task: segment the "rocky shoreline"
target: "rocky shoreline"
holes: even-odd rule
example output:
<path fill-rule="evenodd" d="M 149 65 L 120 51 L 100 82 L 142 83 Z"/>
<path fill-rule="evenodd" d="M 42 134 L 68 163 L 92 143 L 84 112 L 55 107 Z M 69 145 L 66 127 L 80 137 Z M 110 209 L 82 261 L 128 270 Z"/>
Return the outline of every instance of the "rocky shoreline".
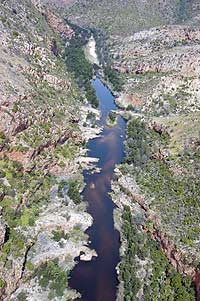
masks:
<path fill-rule="evenodd" d="M 142 196 L 138 186 L 133 178 L 127 175 L 123 175 L 117 166 L 115 169 L 116 180 L 112 184 L 112 191 L 111 195 L 113 201 L 117 207 L 114 214 L 115 227 L 120 233 L 121 241 L 120 254 L 122 261 L 124 257 L 128 242 L 123 232 L 123 223 L 122 214 L 124 206 L 129 206 L 133 217 L 142 221 L 143 226 L 140 231 L 145 233 L 149 233 L 151 238 L 157 242 L 158 242 L 161 249 L 175 269 L 182 274 L 191 278 L 196 288 L 197 296 L 197 301 L 199 297 L 199 273 L 198 268 L 196 269 L 192 263 L 190 264 L 186 263 L 185 253 L 178 250 L 172 239 L 168 238 L 167 234 L 162 232 L 163 231 L 158 220 L 154 212 L 148 209 L 148 205 L 145 205 L 144 196 Z M 137 274 L 142 285 L 137 295 L 138 300 L 143 300 L 143 287 L 146 280 L 145 276 L 149 273 L 148 269 L 149 261 L 148 256 L 144 262 L 137 261 Z M 124 299 L 124 282 L 120 279 L 117 298 L 120 301 Z M 152 228 L 150 229 L 144 225 L 147 223 L 152 223 Z M 117 269 L 119 275 L 120 269 L 121 261 Z"/>
<path fill-rule="evenodd" d="M 95 163 L 99 158 L 88 158 L 85 145 L 88 141 L 100 135 L 102 128 L 96 126 L 97 121 L 100 117 L 100 112 L 89 105 L 86 99 L 80 100 L 81 96 L 77 86 L 68 71 L 62 58 L 63 46 L 60 42 L 65 38 L 69 40 L 74 37 L 74 31 L 54 12 L 38 6 L 37 2 L 26 1 L 22 4 L 20 0 L 17 4 L 9 3 L 1 3 L 1 24 L 3 33 L 1 37 L 2 71 L 0 78 L 2 94 L 0 101 L 0 163 L 1 167 L 0 180 L 0 225 L 1 229 L 0 244 L 1 248 L 0 275 L 0 300 L 26 300 L 33 301 L 54 299 L 59 300 L 72 300 L 80 295 L 76 292 L 67 287 L 69 273 L 76 264 L 75 258 L 80 257 L 80 260 L 88 261 L 97 255 L 95 251 L 88 248 L 88 237 L 84 232 L 92 225 L 93 219 L 87 212 L 87 204 L 83 203 L 80 195 L 85 185 L 82 174 L 83 169 L 95 170 Z M 29 35 L 23 29 L 24 23 L 30 30 Z M 6 20 L 14 20 L 12 27 Z M 9 68 L 6 74 L 4 70 L 5 66 Z"/>
<path fill-rule="evenodd" d="M 84 187 L 82 171 L 88 169 L 92 173 L 101 171 L 94 166 L 98 159 L 87 157 L 86 142 L 100 136 L 103 128 L 96 125 L 101 113 L 90 106 L 66 67 L 64 60 L 64 48 L 75 35 L 75 31 L 53 10 L 48 9 L 37 1 L 21 1 L 17 3 L 1 3 L 1 66 L 0 133 L 0 227 L 1 231 L 0 240 L 0 300 L 11 301 L 25 300 L 29 301 L 71 300 L 81 296 L 66 286 L 69 273 L 76 264 L 76 258 L 87 262 L 99 254 L 88 248 L 88 236 L 84 233 L 93 223 L 92 217 L 87 213 L 87 205 L 83 203 L 80 195 Z M 150 250 L 166 262 L 163 254 L 174 269 L 172 274 L 177 272 L 184 283 L 186 275 L 194 282 L 198 300 L 200 300 L 199 241 L 197 236 L 199 232 L 198 217 L 194 219 L 197 209 L 193 197 L 194 191 L 189 189 L 193 187 L 198 188 L 199 148 L 199 46 L 200 34 L 198 26 L 182 25 L 159 26 L 127 36 L 113 36 L 108 39 L 113 61 L 113 68 L 125 79 L 122 93 L 114 92 L 116 104 L 121 108 L 116 112 L 128 119 L 138 119 L 140 123 L 145 122 L 145 130 L 149 131 L 142 142 L 148 143 L 149 133 L 158 138 L 155 150 L 150 157 L 148 168 L 153 170 L 152 174 L 145 170 L 139 186 L 133 174 L 122 174 L 123 165 L 115 167 L 116 180 L 112 184 L 112 200 L 117 206 L 114 215 L 115 227 L 121 234 L 120 262 L 117 271 L 120 281 L 117 300 L 124 300 L 126 285 L 121 276 L 124 258 L 129 247 L 129 241 L 123 231 L 124 222 L 123 217 L 124 208 L 129 207 L 134 222 L 139 220 L 135 234 L 142 237 Z M 145 257 L 142 252 L 141 258 L 137 253 L 134 258 L 137 269 L 134 275 L 142 284 L 135 295 L 142 301 L 145 290 L 145 278 L 151 283 L 150 275 L 156 265 L 149 254 Z M 85 55 L 90 62 L 99 66 L 94 37 L 92 35 L 84 49 Z M 161 188 L 174 191 L 168 198 L 158 195 Z M 147 190 L 146 195 L 143 190 L 149 185 L 153 187 L 150 181 L 154 183 L 154 196 Z M 185 178 L 192 184 L 188 187 L 190 199 L 184 193 L 182 188 L 187 186 Z M 159 190 L 153 177 L 154 169 L 158 172 Z M 172 206 L 174 215 L 164 221 Z M 107 118 L 107 125 L 114 126 L 117 118 L 113 123 Z M 160 283 L 166 282 L 169 291 L 169 281 L 161 278 Z M 112 89 L 112 85 L 104 78 L 106 85 Z M 131 231 L 136 226 L 132 222 Z M 136 137 L 131 137 L 131 144 Z M 169 272 L 166 267 L 164 275 Z M 166 147 L 166 141 L 170 142 Z"/>

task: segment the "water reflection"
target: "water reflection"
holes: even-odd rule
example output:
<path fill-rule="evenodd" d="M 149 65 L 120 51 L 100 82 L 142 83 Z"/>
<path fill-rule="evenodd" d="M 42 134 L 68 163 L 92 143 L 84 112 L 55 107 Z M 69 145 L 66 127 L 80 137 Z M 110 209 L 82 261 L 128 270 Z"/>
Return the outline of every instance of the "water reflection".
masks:
<path fill-rule="evenodd" d="M 115 206 L 110 198 L 108 194 L 111 190 L 110 184 L 113 177 L 113 172 L 115 164 L 120 163 L 123 157 L 123 138 L 125 130 L 125 121 L 119 116 L 117 126 L 113 128 L 105 127 L 102 133 L 102 137 L 97 138 L 89 141 L 88 146 L 89 150 L 88 155 L 92 157 L 97 157 L 100 159 L 96 166 L 101 168 L 101 172 L 94 174 L 84 171 L 86 186 L 83 192 L 84 200 L 88 202 L 88 211 L 92 216 L 94 220 L 92 227 L 88 229 L 89 238 L 91 242 L 90 247 L 96 250 L 98 257 L 89 262 L 79 262 L 71 273 L 70 286 L 81 292 L 82 298 L 78 300 L 91 301 L 112 301 L 116 300 L 116 294 L 118 282 L 116 271 L 116 266 L 119 261 L 119 249 L 120 245 L 119 238 L 119 233 L 114 229 L 113 218 L 113 210 Z M 92 83 L 100 102 L 99 107 L 102 113 L 100 124 L 104 126 L 106 117 L 110 110 L 116 110 L 117 108 L 114 102 L 114 97 L 106 87 L 102 83 L 98 78 Z"/>

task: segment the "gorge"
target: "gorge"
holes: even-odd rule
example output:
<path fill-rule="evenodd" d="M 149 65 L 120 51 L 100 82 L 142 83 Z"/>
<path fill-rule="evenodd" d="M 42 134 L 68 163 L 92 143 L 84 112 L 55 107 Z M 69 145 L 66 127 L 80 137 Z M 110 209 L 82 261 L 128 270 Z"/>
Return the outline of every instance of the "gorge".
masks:
<path fill-rule="evenodd" d="M 181 1 L 96 0 L 2 0 L 0 4 L 0 159 L 0 301 L 69 301 L 73 300 L 94 301 L 190 301 L 200 300 L 200 143 L 200 9 L 199 0 Z"/>

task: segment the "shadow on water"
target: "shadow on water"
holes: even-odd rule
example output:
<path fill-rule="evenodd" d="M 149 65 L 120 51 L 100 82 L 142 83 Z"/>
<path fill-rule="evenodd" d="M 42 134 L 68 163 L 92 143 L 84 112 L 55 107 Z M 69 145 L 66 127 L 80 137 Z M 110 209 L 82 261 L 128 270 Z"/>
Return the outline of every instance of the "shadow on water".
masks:
<path fill-rule="evenodd" d="M 91 242 L 89 246 L 97 251 L 98 257 L 89 262 L 80 261 L 71 272 L 70 277 L 69 285 L 81 293 L 82 298 L 77 300 L 90 301 L 112 301 L 116 300 L 117 287 L 118 283 L 116 269 L 116 267 L 120 259 L 119 254 L 120 240 L 119 233 L 114 228 L 113 216 L 114 204 L 109 196 L 111 189 L 111 181 L 114 175 L 113 172 L 115 165 L 121 162 L 124 156 L 123 143 L 125 132 L 125 122 L 121 116 L 119 116 L 117 125 L 113 128 L 109 128 L 105 126 L 106 117 L 110 110 L 117 110 L 117 106 L 115 105 L 113 96 L 106 86 L 98 79 L 93 80 L 92 85 L 95 89 L 99 102 L 99 108 L 102 114 L 99 124 L 104 126 L 102 136 L 88 141 L 88 156 L 100 158 L 96 166 L 101 168 L 101 172 L 94 174 L 84 171 L 84 177 L 86 186 L 83 192 L 83 198 L 88 204 L 87 211 L 93 216 L 93 225 L 86 231 Z"/>

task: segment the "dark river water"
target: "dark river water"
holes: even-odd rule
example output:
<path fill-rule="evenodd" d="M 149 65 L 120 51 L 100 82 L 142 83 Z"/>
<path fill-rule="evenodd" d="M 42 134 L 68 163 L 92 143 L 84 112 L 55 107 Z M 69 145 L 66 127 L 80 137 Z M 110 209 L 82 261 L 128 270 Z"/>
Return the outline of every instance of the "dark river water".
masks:
<path fill-rule="evenodd" d="M 123 144 L 125 133 L 125 120 L 119 115 L 117 125 L 111 129 L 105 125 L 106 117 L 110 110 L 118 110 L 114 102 L 114 97 L 106 86 L 97 77 L 92 83 L 99 101 L 99 108 L 102 114 L 99 124 L 104 126 L 102 136 L 89 141 L 87 146 L 89 150 L 87 156 L 100 158 L 96 165 L 102 169 L 100 173 L 91 174 L 87 171 L 83 172 L 86 186 L 83 192 L 83 198 L 88 204 L 87 210 L 94 220 L 93 224 L 87 231 L 90 242 L 89 247 L 96 250 L 98 256 L 89 262 L 79 261 L 71 273 L 70 277 L 69 285 L 81 293 L 82 298 L 77 300 L 92 301 L 115 301 L 116 297 L 118 282 L 117 278 L 116 267 L 120 259 L 119 254 L 120 240 L 119 233 L 114 228 L 113 216 L 114 204 L 109 196 L 109 192 L 111 192 L 111 181 L 114 176 L 113 172 L 115 165 L 121 162 L 124 156 L 124 149 Z"/>

